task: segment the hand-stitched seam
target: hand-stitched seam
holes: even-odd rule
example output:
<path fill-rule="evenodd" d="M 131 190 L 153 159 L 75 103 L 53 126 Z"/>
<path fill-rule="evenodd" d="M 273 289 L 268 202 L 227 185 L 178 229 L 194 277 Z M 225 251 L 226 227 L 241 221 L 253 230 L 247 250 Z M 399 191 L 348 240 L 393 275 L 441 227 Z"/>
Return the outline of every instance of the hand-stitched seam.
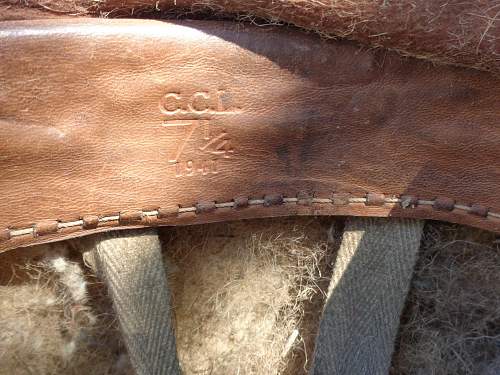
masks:
<path fill-rule="evenodd" d="M 309 202 L 305 197 L 288 197 L 281 195 L 266 195 L 263 200 L 243 197 L 246 201 L 246 205 L 235 204 L 235 200 L 224 202 L 203 202 L 203 206 L 210 205 L 210 209 L 200 209 L 200 203 L 186 207 L 177 206 L 176 214 L 194 213 L 196 215 L 201 215 L 219 209 L 238 209 L 255 206 L 269 207 L 280 205 L 319 204 L 330 204 L 334 206 L 347 206 L 353 204 L 363 204 L 369 207 L 373 206 L 370 201 L 374 195 L 385 205 L 399 205 L 404 209 L 409 209 L 421 206 L 429 206 L 435 210 L 444 211 L 460 210 L 466 213 L 487 219 L 500 219 L 500 213 L 491 212 L 486 208 L 476 204 L 469 205 L 457 204 L 450 199 L 438 198 L 429 200 L 408 196 L 394 196 L 386 197 L 382 194 L 368 193 L 364 196 L 348 196 L 340 205 L 335 198 L 325 198 L 310 196 Z M 62 229 L 80 227 L 81 231 L 86 229 L 84 218 L 72 221 L 56 221 L 57 225 L 45 226 L 43 231 L 37 229 L 44 221 L 25 228 L 15 229 L 7 228 L 0 242 L 12 238 L 30 235 L 34 237 L 57 233 Z M 127 225 L 141 223 L 143 218 L 159 218 L 160 207 L 156 210 L 139 210 L 135 211 L 125 210 L 116 215 L 102 216 L 97 217 L 97 225 L 111 222 L 115 222 L 119 225 Z M 125 211 L 128 216 L 136 219 L 133 220 L 122 221 Z M 447 205 L 443 210 L 442 201 L 446 201 Z"/>

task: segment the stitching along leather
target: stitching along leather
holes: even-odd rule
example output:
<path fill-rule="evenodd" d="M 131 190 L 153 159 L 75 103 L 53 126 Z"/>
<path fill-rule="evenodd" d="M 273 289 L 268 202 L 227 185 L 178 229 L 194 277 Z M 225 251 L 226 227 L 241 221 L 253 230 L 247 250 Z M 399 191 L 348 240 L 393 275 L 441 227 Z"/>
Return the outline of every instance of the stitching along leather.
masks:
<path fill-rule="evenodd" d="M 0 232 L 0 242 L 15 238 L 25 236 L 37 237 L 57 233 L 60 229 L 71 228 L 79 228 L 80 230 L 95 229 L 104 224 L 117 226 L 138 225 L 146 218 L 166 219 L 179 215 L 191 213 L 196 215 L 209 213 L 219 209 L 242 209 L 254 206 L 268 207 L 280 205 L 303 205 L 307 206 L 315 204 L 324 205 L 344 206 L 354 204 L 362 204 L 370 206 L 398 205 L 402 208 L 408 209 L 425 206 L 441 211 L 449 211 L 458 210 L 487 219 L 500 219 L 500 213 L 491 212 L 488 208 L 478 204 L 466 205 L 456 204 L 454 200 L 447 198 L 437 198 L 433 200 L 426 200 L 404 195 L 387 197 L 383 194 L 377 193 L 368 193 L 364 196 L 352 196 L 347 193 L 335 193 L 329 198 L 315 197 L 306 193 L 300 193 L 295 197 L 287 197 L 277 194 L 265 195 L 263 199 L 253 199 L 243 196 L 235 198 L 231 201 L 218 203 L 213 201 L 200 202 L 192 206 L 182 207 L 175 205 L 165 208 L 159 208 L 155 210 L 125 210 L 116 215 L 102 216 L 92 215 L 82 216 L 80 220 L 71 221 L 43 220 L 29 227 L 17 229 L 5 229 Z"/>

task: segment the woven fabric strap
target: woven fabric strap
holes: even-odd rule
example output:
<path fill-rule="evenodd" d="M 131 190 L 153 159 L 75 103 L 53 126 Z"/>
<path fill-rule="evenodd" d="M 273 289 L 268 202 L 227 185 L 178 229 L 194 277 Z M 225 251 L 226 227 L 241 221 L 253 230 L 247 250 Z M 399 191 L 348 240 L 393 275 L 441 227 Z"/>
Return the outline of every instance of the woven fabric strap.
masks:
<path fill-rule="evenodd" d="M 316 346 L 315 358 L 311 372 L 315 375 L 331 374 L 352 375 L 388 375 L 395 339 L 399 326 L 400 316 L 410 284 L 411 278 L 419 247 L 423 222 L 407 219 L 349 218 L 347 223 L 335 264 L 327 302 L 321 324 Z"/>
<path fill-rule="evenodd" d="M 105 280 L 119 320 L 126 345 L 133 365 L 138 375 L 153 375 L 180 374 L 176 353 L 175 337 L 171 327 L 170 299 L 164 266 L 162 260 L 160 243 L 156 230 L 107 233 L 100 237 L 96 243 L 92 253 L 98 274 Z"/>

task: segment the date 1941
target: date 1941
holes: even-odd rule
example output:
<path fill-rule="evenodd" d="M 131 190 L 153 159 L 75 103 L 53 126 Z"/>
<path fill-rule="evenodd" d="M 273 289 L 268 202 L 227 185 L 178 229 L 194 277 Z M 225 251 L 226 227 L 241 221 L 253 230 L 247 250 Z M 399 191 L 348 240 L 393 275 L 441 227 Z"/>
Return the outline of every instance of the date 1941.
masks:
<path fill-rule="evenodd" d="M 208 160 L 192 160 L 177 162 L 174 164 L 176 177 L 184 177 L 197 176 L 205 176 L 219 173 L 218 172 L 217 159 L 210 159 Z"/>

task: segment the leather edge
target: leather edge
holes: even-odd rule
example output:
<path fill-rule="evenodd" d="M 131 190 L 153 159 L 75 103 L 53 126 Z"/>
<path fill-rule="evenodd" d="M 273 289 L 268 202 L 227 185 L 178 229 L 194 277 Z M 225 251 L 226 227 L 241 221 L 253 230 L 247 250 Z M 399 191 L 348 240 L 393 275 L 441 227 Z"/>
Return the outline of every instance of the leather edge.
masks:
<path fill-rule="evenodd" d="M 90 217 L 82 217 L 78 220 L 72 221 L 45 220 L 24 228 L 7 228 L 0 231 L 0 253 L 16 248 L 58 241 L 108 231 L 147 227 L 201 224 L 214 222 L 271 217 L 304 215 L 323 216 L 360 216 L 383 217 L 400 217 L 437 220 L 472 226 L 500 234 L 500 213 L 493 212 L 478 204 L 465 204 L 441 197 L 431 200 L 426 200 L 411 196 L 386 196 L 380 193 L 368 193 L 363 196 L 346 193 L 335 193 L 327 197 L 317 197 L 300 191 L 296 196 L 290 197 L 277 194 L 263 195 L 259 198 L 245 197 L 236 197 L 229 202 L 204 201 L 188 207 L 182 207 L 178 205 L 148 210 L 124 210 L 113 215 Z"/>

